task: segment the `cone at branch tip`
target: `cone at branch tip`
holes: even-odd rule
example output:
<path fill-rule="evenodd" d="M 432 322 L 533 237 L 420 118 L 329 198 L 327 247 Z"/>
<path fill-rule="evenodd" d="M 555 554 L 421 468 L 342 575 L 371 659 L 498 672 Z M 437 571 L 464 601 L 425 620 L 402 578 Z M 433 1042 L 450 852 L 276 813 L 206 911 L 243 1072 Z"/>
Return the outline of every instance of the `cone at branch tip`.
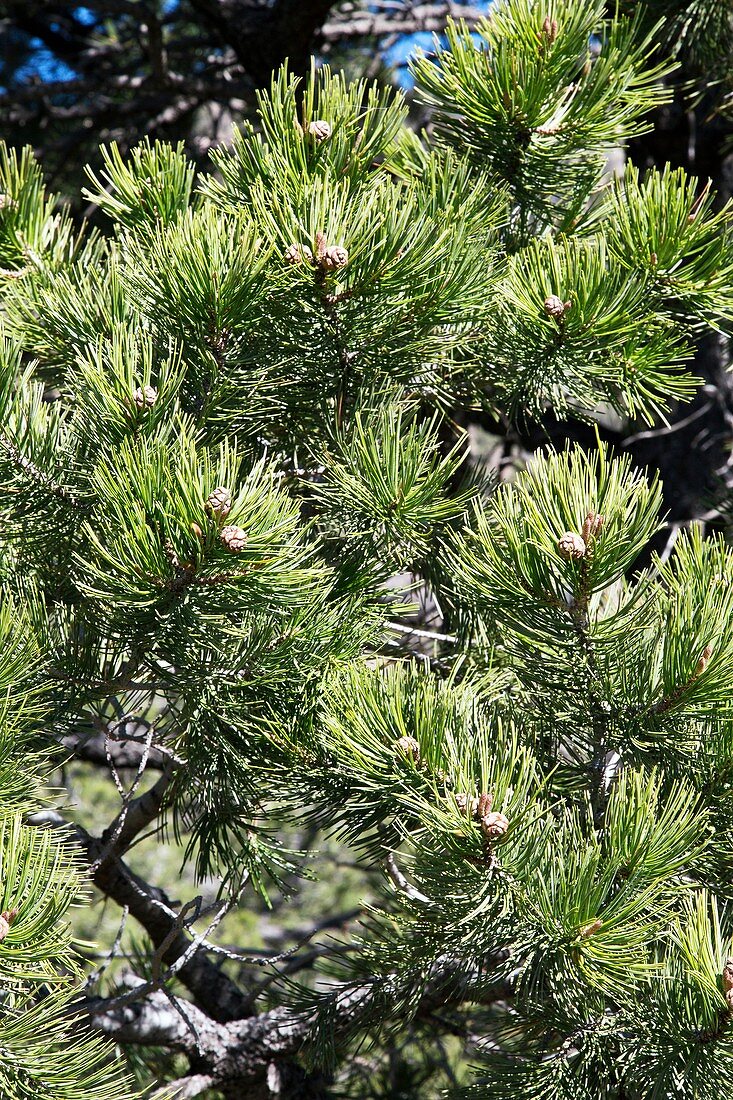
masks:
<path fill-rule="evenodd" d="M 509 820 L 502 812 L 492 811 L 481 817 L 480 824 L 481 829 L 485 837 L 489 840 L 494 840 L 502 838 L 507 833 L 509 826 Z"/>
<path fill-rule="evenodd" d="M 155 406 L 158 397 L 157 389 L 147 384 L 146 386 L 137 388 L 133 395 L 133 400 L 136 407 L 141 410 Z"/>
<path fill-rule="evenodd" d="M 221 530 L 220 537 L 220 541 L 230 553 L 240 553 L 245 547 L 247 543 L 247 536 L 245 531 L 241 527 L 234 525 L 227 525 Z"/>
<path fill-rule="evenodd" d="M 557 543 L 557 549 L 561 556 L 567 560 L 578 560 L 586 556 L 587 549 L 587 545 L 582 536 L 574 532 L 564 532 L 561 536 Z"/>
<path fill-rule="evenodd" d="M 313 259 L 313 254 L 310 248 L 306 245 L 302 245 L 295 243 L 291 243 L 282 255 L 285 262 L 291 265 L 297 265 L 306 262 L 311 263 Z"/>
<path fill-rule="evenodd" d="M 326 249 L 322 264 L 327 270 L 333 270 L 344 267 L 348 261 L 348 251 L 341 245 L 329 245 Z"/>
<path fill-rule="evenodd" d="M 314 120 L 309 124 L 308 131 L 311 136 L 319 143 L 328 139 L 332 133 L 331 125 L 325 120 Z"/>
<path fill-rule="evenodd" d="M 704 671 L 708 664 L 713 653 L 712 647 L 708 644 L 705 647 L 696 665 L 694 673 L 694 677 L 698 676 Z"/>
<path fill-rule="evenodd" d="M 571 307 L 572 303 L 570 300 L 564 301 L 557 295 L 552 294 L 548 296 L 544 301 L 544 308 L 547 315 L 556 320 L 560 321 Z"/>
<path fill-rule="evenodd" d="M 17 907 L 7 910 L 0 913 L 0 941 L 4 940 L 8 933 L 19 911 Z"/>
<path fill-rule="evenodd" d="M 406 735 L 399 738 L 396 743 L 397 750 L 417 764 L 420 760 L 420 747 L 418 741 L 412 736 Z"/>
<path fill-rule="evenodd" d="M 556 19 L 551 20 L 549 16 L 546 16 L 542 28 L 543 34 L 549 44 L 552 45 L 556 40 L 558 32 L 558 23 Z"/>
<path fill-rule="evenodd" d="M 455 800 L 459 810 L 463 813 L 473 818 L 477 816 L 479 801 L 478 797 L 469 795 L 465 793 L 460 792 L 455 794 Z"/>
<path fill-rule="evenodd" d="M 603 922 L 600 918 L 597 918 L 587 923 L 580 928 L 578 934 L 579 938 L 586 939 L 593 935 L 602 928 Z"/>
<path fill-rule="evenodd" d="M 347 250 L 343 245 L 337 244 L 328 244 L 325 234 L 319 231 L 315 235 L 316 257 L 316 262 L 318 266 L 327 271 L 333 270 L 344 267 L 348 262 L 349 255 Z"/>
<path fill-rule="evenodd" d="M 230 513 L 231 509 L 232 500 L 230 491 L 226 487 L 220 486 L 214 489 L 210 494 L 206 503 L 206 511 L 210 514 L 214 515 L 218 518 L 224 518 Z"/>

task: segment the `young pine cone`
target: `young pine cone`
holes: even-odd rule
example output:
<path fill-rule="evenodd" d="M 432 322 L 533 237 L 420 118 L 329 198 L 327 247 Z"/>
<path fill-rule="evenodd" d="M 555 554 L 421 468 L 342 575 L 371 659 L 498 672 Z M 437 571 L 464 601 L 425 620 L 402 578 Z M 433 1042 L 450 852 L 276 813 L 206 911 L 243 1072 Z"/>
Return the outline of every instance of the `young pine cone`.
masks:
<path fill-rule="evenodd" d="M 17 907 L 0 913 L 0 941 L 4 940 L 8 933 L 12 924 L 18 913 Z"/>
<path fill-rule="evenodd" d="M 563 318 L 565 314 L 571 306 L 571 301 L 563 301 L 558 295 L 549 295 L 544 302 L 544 308 L 547 315 L 555 320 L 559 320 Z"/>
<path fill-rule="evenodd" d="M 733 957 L 728 957 L 725 961 L 722 977 L 723 990 L 727 993 L 733 990 Z"/>
<path fill-rule="evenodd" d="M 348 261 L 348 251 L 342 245 L 332 245 L 327 247 L 323 256 L 322 263 L 323 267 L 329 270 L 333 270 L 344 267 Z"/>
<path fill-rule="evenodd" d="M 420 759 L 420 747 L 418 741 L 412 736 L 407 735 L 398 739 L 396 743 L 396 748 L 407 757 L 417 764 Z"/>
<path fill-rule="evenodd" d="M 306 245 L 301 245 L 293 242 L 284 252 L 283 257 L 286 263 L 293 265 L 297 265 L 304 262 L 311 262 L 313 259 L 313 254 L 310 248 Z"/>
<path fill-rule="evenodd" d="M 585 556 L 587 549 L 585 541 L 579 534 L 571 532 L 565 532 L 558 541 L 557 548 L 561 556 L 567 560 L 579 560 Z"/>
<path fill-rule="evenodd" d="M 324 120 L 314 120 L 309 124 L 308 131 L 311 136 L 319 143 L 331 137 L 332 129 L 329 123 Z"/>
<path fill-rule="evenodd" d="M 480 826 L 485 837 L 489 840 L 499 839 L 505 835 L 509 827 L 509 820 L 505 815 L 499 812 L 492 811 L 481 818 Z"/>
<path fill-rule="evenodd" d="M 134 403 L 137 409 L 141 410 L 152 407 L 156 403 L 158 394 L 156 388 L 146 385 L 147 386 L 137 388 L 134 393 L 133 398 Z"/>
<path fill-rule="evenodd" d="M 474 796 L 470 796 L 463 792 L 455 793 L 455 800 L 460 812 L 472 817 L 476 816 L 478 811 L 479 801 L 478 797 Z"/>
<path fill-rule="evenodd" d="M 558 31 L 558 23 L 556 19 L 550 20 L 549 16 L 544 19 L 542 31 L 550 46 L 554 43 L 557 37 Z"/>
<path fill-rule="evenodd" d="M 703 672 L 707 666 L 713 654 L 712 646 L 706 645 L 696 665 L 693 676 L 694 679 Z M 733 968 L 733 959 L 727 960 L 727 964 L 730 963 L 732 968 Z"/>
<path fill-rule="evenodd" d="M 247 541 L 247 537 L 246 533 L 241 527 L 234 525 L 227 525 L 221 530 L 220 539 L 222 543 L 230 553 L 239 553 L 245 548 Z"/>
<path fill-rule="evenodd" d="M 227 488 L 221 486 L 214 489 L 209 496 L 206 503 L 206 511 L 220 519 L 222 519 L 230 513 L 232 500 L 231 494 Z"/>
<path fill-rule="evenodd" d="M 600 531 L 605 521 L 605 517 L 590 510 L 586 516 L 581 531 L 581 537 L 586 544 L 590 543 L 591 539 L 596 538 Z"/>

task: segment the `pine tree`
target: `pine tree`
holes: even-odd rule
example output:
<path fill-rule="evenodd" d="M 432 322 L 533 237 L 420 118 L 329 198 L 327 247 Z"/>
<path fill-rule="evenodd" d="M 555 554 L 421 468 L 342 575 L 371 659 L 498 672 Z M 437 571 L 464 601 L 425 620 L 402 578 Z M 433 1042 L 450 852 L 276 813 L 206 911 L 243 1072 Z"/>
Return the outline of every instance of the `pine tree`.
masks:
<path fill-rule="evenodd" d="M 608 18 L 602 2 L 503 0 L 474 34 L 453 23 L 445 50 L 413 64 L 419 94 L 431 113 L 427 132 L 410 131 L 403 97 L 319 68 L 305 82 L 279 70 L 256 115 L 198 177 L 181 148 L 146 140 L 125 159 L 112 144 L 85 194 L 109 216 L 109 234 L 75 229 L 30 153 L 0 152 L 0 476 L 2 483 L 0 922 L 0 1095 L 16 1100 L 150 1096 L 467 1096 L 537 1100 L 711 1100 L 724 1090 L 733 1061 L 733 810 L 733 556 L 725 540 L 692 527 L 661 555 L 648 552 L 662 521 L 660 481 L 608 447 L 546 449 L 506 482 L 486 477 L 458 423 L 464 410 L 519 423 L 547 416 L 653 425 L 698 386 L 688 364 L 700 339 L 732 323 L 731 210 L 684 170 L 607 172 L 608 153 L 642 132 L 670 92 L 649 5 Z M 358 927 L 323 919 L 293 950 L 261 956 L 215 938 L 225 916 L 319 871 L 318 845 L 335 835 L 370 885 Z M 104 974 L 119 952 L 120 934 L 90 975 L 66 914 L 92 884 L 143 929 L 132 973 Z M 96 836 L 62 811 L 52 784 L 65 757 L 95 753 L 108 764 L 120 792 L 119 814 Z M 149 829 L 185 844 L 185 862 L 219 891 L 214 906 L 170 897 L 133 871 L 127 852 Z M 420 592 L 440 609 L 441 630 L 420 629 L 409 610 Z M 311 838 L 308 851 L 292 850 L 293 833 Z"/>

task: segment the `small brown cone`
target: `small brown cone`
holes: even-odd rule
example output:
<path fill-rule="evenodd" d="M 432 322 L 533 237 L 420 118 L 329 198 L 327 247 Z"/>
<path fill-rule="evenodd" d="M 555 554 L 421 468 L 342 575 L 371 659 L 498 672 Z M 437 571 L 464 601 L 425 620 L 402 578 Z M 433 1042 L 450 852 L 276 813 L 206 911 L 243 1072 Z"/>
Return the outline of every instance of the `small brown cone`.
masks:
<path fill-rule="evenodd" d="M 561 556 L 567 560 L 578 560 L 583 558 L 587 551 L 587 545 L 581 535 L 573 532 L 565 532 L 558 541 L 557 548 Z"/>
<path fill-rule="evenodd" d="M 344 267 L 348 262 L 348 251 L 342 245 L 331 245 L 326 248 L 322 263 L 325 268 L 329 270 L 333 270 Z"/>
<path fill-rule="evenodd" d="M 489 840 L 496 840 L 501 838 L 507 833 L 509 826 L 509 820 L 505 815 L 499 812 L 493 811 L 481 817 L 480 826 L 485 837 Z"/>
<path fill-rule="evenodd" d="M 733 989 L 733 957 L 727 957 L 724 966 L 722 973 L 722 982 L 724 991 L 727 992 Z"/>
<path fill-rule="evenodd" d="M 696 665 L 693 676 L 695 678 L 699 676 L 704 671 L 708 664 L 713 653 L 712 647 L 710 645 L 706 645 Z"/>
<path fill-rule="evenodd" d="M 8 933 L 18 913 L 18 908 L 12 908 L 12 909 L 4 911 L 0 914 L 0 941 L 4 940 Z"/>
<path fill-rule="evenodd" d="M 247 536 L 245 531 L 241 527 L 234 525 L 227 525 L 221 530 L 220 539 L 222 543 L 230 553 L 240 553 L 245 547 L 247 543 Z"/>
<path fill-rule="evenodd" d="M 586 939 L 593 935 L 600 930 L 603 924 L 601 918 L 597 918 L 592 921 L 587 923 L 580 928 L 578 934 L 579 938 Z"/>
<path fill-rule="evenodd" d="M 479 799 L 475 796 L 471 796 L 462 792 L 457 792 L 454 797 L 458 808 L 460 812 L 474 818 L 478 811 Z"/>
<path fill-rule="evenodd" d="M 420 748 L 419 743 L 413 736 L 405 735 L 398 739 L 396 743 L 396 747 L 399 752 L 403 754 L 417 764 L 420 760 Z"/>
<path fill-rule="evenodd" d="M 223 519 L 230 513 L 232 500 L 230 491 L 226 487 L 220 486 L 211 491 L 206 503 L 206 510 L 209 514 L 214 515 L 218 518 Z"/>
<path fill-rule="evenodd" d="M 565 302 L 557 295 L 549 295 L 544 302 L 544 310 L 548 316 L 556 320 L 562 319 L 567 311 L 570 307 L 571 302 Z"/>
<path fill-rule="evenodd" d="M 309 134 L 315 138 L 316 142 L 320 143 L 330 138 L 332 131 L 331 125 L 326 120 L 314 120 L 309 125 L 308 130 Z"/>
<path fill-rule="evenodd" d="M 291 265 L 297 265 L 306 262 L 310 263 L 313 259 L 313 254 L 310 248 L 306 245 L 301 245 L 293 242 L 285 251 L 283 255 L 285 262 Z"/>
<path fill-rule="evenodd" d="M 157 401 L 158 393 L 156 388 L 146 385 L 147 386 L 137 388 L 133 395 L 133 400 L 137 409 L 141 410 L 153 407 Z"/>

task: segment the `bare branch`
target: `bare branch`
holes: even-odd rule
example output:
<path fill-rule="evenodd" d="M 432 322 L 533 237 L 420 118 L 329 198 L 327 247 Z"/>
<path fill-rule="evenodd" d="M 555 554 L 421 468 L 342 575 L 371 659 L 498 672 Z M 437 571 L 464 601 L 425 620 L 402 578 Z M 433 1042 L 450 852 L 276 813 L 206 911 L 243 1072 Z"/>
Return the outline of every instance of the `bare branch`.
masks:
<path fill-rule="evenodd" d="M 98 859 L 105 842 L 88 834 L 82 827 L 76 826 L 76 839 L 85 851 L 91 864 L 98 863 L 92 880 L 101 892 L 121 906 L 127 906 L 131 915 L 144 927 L 156 949 L 165 941 L 168 945 L 162 955 L 162 962 L 171 965 L 190 948 L 192 938 L 185 929 L 177 928 L 177 912 L 164 892 L 154 887 L 132 872 L 116 852 L 112 851 L 100 863 Z M 224 1022 L 249 1016 L 252 1010 L 250 1000 L 228 976 L 212 963 L 203 950 L 199 949 L 192 954 L 177 972 L 178 978 L 212 1019 Z M 176 929 L 175 935 L 170 936 L 171 929 Z"/>
<path fill-rule="evenodd" d="M 180 1012 L 180 1006 L 166 989 L 166 983 L 186 966 L 196 953 L 206 942 L 223 918 L 236 902 L 238 893 L 220 905 L 205 931 L 195 935 L 184 952 L 164 971 L 160 970 L 167 950 L 172 942 L 201 915 L 201 897 L 193 899 L 182 906 L 176 914 L 172 927 L 166 937 L 156 949 L 151 958 L 151 967 L 152 979 L 137 987 L 112 999 L 107 1007 L 114 1010 L 157 990 L 164 990 L 176 1010 Z"/>
<path fill-rule="evenodd" d="M 409 882 L 402 873 L 398 866 L 393 852 L 389 852 L 386 858 L 386 868 L 388 876 L 398 890 L 411 900 L 415 900 L 429 905 L 433 904 L 428 897 L 423 894 L 413 886 Z"/>
<path fill-rule="evenodd" d="M 198 1044 L 159 990 L 141 1001 L 116 1006 L 103 998 L 93 999 L 84 1006 L 94 1026 L 119 1042 L 148 1045 L 161 1045 L 197 1056 L 197 1066 L 211 1075 L 214 1086 L 249 1085 L 264 1079 L 271 1065 L 296 1056 L 313 1028 L 314 1012 L 278 1007 L 258 1016 L 225 1024 L 215 1023 L 193 1005 L 185 1004 L 198 1033 Z M 417 1015 L 428 1015 L 437 1008 L 460 1003 L 468 998 L 490 1003 L 511 996 L 511 988 L 503 981 L 488 983 L 477 970 L 467 977 L 462 961 L 446 958 L 435 963 L 429 978 L 423 985 Z M 329 1013 L 335 1039 L 344 1036 L 370 1014 L 376 994 L 382 1004 L 391 994 L 399 1001 L 405 979 L 395 975 L 382 981 L 337 987 L 331 996 Z"/>
<path fill-rule="evenodd" d="M 101 731 L 93 734 L 74 733 L 66 735 L 60 739 L 60 743 L 72 752 L 75 758 L 86 762 L 108 766 L 110 757 L 116 769 L 138 768 L 145 747 L 144 742 L 134 738 L 124 738 L 117 740 L 113 737 L 107 738 L 107 745 L 105 750 L 105 734 Z M 148 756 L 147 769 L 165 770 L 169 759 L 177 759 L 170 751 L 158 746 L 151 746 Z"/>
<path fill-rule="evenodd" d="M 162 1087 L 151 1094 L 149 1100 L 190 1100 L 212 1087 L 213 1079 L 210 1075 L 200 1074 L 194 1074 Z"/>
<path fill-rule="evenodd" d="M 198 1036 L 198 1044 L 191 1030 L 173 1009 L 163 991 L 158 991 L 141 1000 L 122 1004 L 115 1007 L 109 1004 L 107 998 L 89 998 L 82 1006 L 96 1029 L 115 1038 L 116 1042 L 149 1045 L 162 1045 L 195 1056 L 204 1046 L 212 1057 L 221 1046 L 220 1032 L 225 1032 L 226 1025 L 218 1024 L 194 1005 L 188 1003 L 187 1011 L 195 1025 Z"/>
<path fill-rule="evenodd" d="M 465 21 L 469 26 L 473 26 L 486 17 L 486 12 L 478 8 L 449 3 L 416 3 L 418 4 L 380 5 L 382 11 L 347 12 L 338 14 L 321 28 L 320 37 L 325 42 L 332 43 L 362 37 L 380 37 L 427 32 L 440 32 L 444 30 L 448 18 Z"/>

